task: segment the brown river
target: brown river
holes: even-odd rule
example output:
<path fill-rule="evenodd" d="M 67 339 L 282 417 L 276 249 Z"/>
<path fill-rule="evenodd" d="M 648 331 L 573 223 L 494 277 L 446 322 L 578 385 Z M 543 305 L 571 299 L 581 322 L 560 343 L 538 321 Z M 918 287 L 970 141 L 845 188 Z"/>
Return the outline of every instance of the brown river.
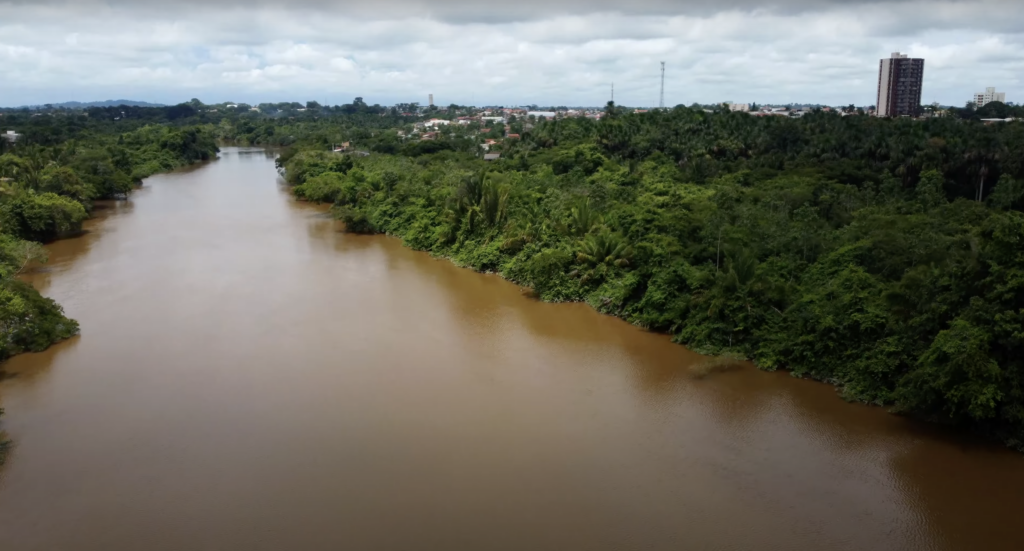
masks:
<path fill-rule="evenodd" d="M 3 551 L 356 550 L 1024 550 L 1024 455 L 842 400 L 829 386 L 747 368 L 695 378 L 690 368 L 702 358 L 667 339 L 577 305 L 539 303 L 515 285 L 402 247 L 398 239 L 344 235 L 322 209 L 292 201 L 276 175 L 271 152 L 226 148 L 219 161 L 149 180 L 129 201 L 106 206 L 82 237 L 51 244 L 51 261 L 27 277 L 82 324 L 82 335 L 39 354 L 19 356 L 4 364 L 0 393 L 5 430 L 16 445 L 0 476 L 0 547 Z"/>

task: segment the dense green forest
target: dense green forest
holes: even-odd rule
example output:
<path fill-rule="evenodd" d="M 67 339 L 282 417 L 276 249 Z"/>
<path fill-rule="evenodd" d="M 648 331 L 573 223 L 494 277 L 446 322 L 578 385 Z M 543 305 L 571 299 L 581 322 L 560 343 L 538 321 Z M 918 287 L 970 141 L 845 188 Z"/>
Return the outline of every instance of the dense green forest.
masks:
<path fill-rule="evenodd" d="M 625 113 L 611 105 L 601 122 L 580 118 L 541 122 L 517 140 L 505 140 L 500 161 L 485 164 L 463 135 L 442 136 L 425 150 L 419 141 L 396 144 L 393 132 L 352 128 L 352 120 L 312 123 L 279 161 L 298 198 L 330 203 L 352 232 L 384 232 L 402 238 L 407 245 L 530 286 L 546 301 L 581 301 L 643 327 L 671 333 L 677 341 L 704 353 L 741 355 L 767 370 L 781 369 L 837 385 L 847 399 L 894 407 L 896 411 L 989 433 L 1020 449 L 1024 442 L 1024 123 L 986 125 L 959 117 L 892 120 L 816 112 L 799 119 L 679 108 L 642 114 Z M 332 154 L 323 147 L 331 140 L 362 136 L 361 147 L 381 153 L 364 158 Z"/>
<path fill-rule="evenodd" d="M 96 200 L 126 198 L 146 176 L 212 158 L 218 150 L 211 127 L 174 128 L 164 125 L 123 124 L 117 127 L 104 120 L 80 112 L 54 115 L 6 114 L 0 121 L 7 126 L 20 129 L 17 142 L 0 139 L 0 361 L 25 351 L 39 351 L 78 332 L 78 324 L 65 316 L 60 306 L 16 278 L 31 262 L 46 262 L 46 251 L 41 243 L 76 234 L 90 214 Z"/>

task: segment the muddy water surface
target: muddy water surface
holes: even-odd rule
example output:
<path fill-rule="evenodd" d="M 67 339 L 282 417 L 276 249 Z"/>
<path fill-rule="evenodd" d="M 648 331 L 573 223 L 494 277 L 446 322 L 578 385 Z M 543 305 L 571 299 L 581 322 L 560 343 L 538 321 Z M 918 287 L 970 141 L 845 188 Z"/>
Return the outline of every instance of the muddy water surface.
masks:
<path fill-rule="evenodd" d="M 106 208 L 82 237 L 52 244 L 50 265 L 28 276 L 34 284 L 81 322 L 82 335 L 40 354 L 20 356 L 5 364 L 0 401 L 7 411 L 4 426 L 17 445 L 0 476 L 0 548 L 5 551 L 338 550 L 626 550 L 635 549 L 920 550 L 1024 549 L 1018 526 L 1024 509 L 1024 459 L 1004 450 L 842 401 L 827 386 L 745 368 L 695 380 L 689 368 L 701 358 L 659 336 L 577 305 L 547 305 L 527 298 L 517 286 L 405 249 L 396 239 L 344 235 L 318 208 L 293 202 L 277 180 L 272 153 L 232 148 L 207 166 L 153 178 L 130 200 Z"/>

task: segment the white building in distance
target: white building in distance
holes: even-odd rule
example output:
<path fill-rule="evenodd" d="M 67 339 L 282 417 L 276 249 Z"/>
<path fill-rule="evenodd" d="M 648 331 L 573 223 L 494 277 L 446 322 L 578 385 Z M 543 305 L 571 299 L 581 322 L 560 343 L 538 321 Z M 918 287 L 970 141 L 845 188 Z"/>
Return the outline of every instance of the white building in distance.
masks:
<path fill-rule="evenodd" d="M 543 117 L 549 119 L 554 119 L 557 113 L 553 111 L 529 111 L 526 116 L 533 116 L 538 118 Z"/>
<path fill-rule="evenodd" d="M 974 102 L 977 108 L 981 108 L 985 105 L 994 101 L 1005 103 L 1005 93 L 996 92 L 995 87 L 987 87 L 984 93 L 976 93 L 974 96 Z"/>
<path fill-rule="evenodd" d="M 750 105 L 745 103 L 740 104 L 736 103 L 728 103 L 730 111 L 746 112 L 750 112 Z"/>

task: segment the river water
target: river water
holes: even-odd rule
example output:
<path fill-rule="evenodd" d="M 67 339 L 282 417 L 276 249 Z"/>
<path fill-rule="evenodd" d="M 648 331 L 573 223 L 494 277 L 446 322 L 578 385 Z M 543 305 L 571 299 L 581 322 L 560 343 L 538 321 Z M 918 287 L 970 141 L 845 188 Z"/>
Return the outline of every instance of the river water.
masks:
<path fill-rule="evenodd" d="M 0 546 L 4 551 L 321 550 L 772 550 L 995 550 L 1024 548 L 1018 525 L 1024 512 L 1024 457 L 991 445 L 840 400 L 829 386 L 747 368 L 696 378 L 690 368 L 702 358 L 662 337 L 580 306 L 532 301 L 518 286 L 411 251 L 392 238 L 344 235 L 320 208 L 294 202 L 277 178 L 271 152 L 230 148 L 208 165 L 150 179 L 130 200 L 103 208 L 84 236 L 52 244 L 50 263 L 28 278 L 81 322 L 82 335 L 39 354 L 18 356 L 5 364 L 0 401 L 7 411 L 4 426 L 16 445 L 0 476 Z"/>

